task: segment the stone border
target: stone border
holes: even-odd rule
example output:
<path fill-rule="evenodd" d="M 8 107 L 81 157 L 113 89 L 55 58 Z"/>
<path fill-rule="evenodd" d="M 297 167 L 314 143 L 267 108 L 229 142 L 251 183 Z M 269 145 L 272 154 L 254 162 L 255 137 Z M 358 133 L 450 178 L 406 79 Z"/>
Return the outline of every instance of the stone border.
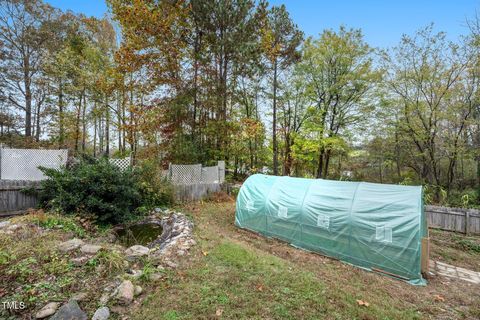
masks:
<path fill-rule="evenodd" d="M 178 256 L 183 256 L 187 254 L 189 249 L 197 243 L 193 238 L 193 222 L 188 219 L 184 214 L 176 212 L 166 211 L 167 216 L 160 217 L 160 223 L 163 229 L 162 233 L 158 238 L 148 245 L 151 250 L 151 256 L 154 261 L 163 262 L 171 266 L 171 260 L 176 258 Z"/>
<path fill-rule="evenodd" d="M 132 260 L 141 256 L 148 256 L 153 263 L 158 265 L 163 264 L 169 267 L 176 268 L 175 260 L 180 256 L 184 256 L 188 254 L 188 250 L 197 243 L 193 237 L 193 222 L 188 219 L 184 214 L 168 210 L 155 209 L 155 213 L 144 219 L 131 225 L 154 224 L 159 224 L 162 228 L 162 233 L 156 239 L 144 246 L 140 245 L 134 245 L 126 249 L 127 259 Z"/>

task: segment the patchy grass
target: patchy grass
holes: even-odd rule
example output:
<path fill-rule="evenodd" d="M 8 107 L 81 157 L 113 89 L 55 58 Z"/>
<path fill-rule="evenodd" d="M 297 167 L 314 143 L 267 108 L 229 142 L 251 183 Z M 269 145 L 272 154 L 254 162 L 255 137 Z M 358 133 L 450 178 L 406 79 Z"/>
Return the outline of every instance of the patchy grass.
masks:
<path fill-rule="evenodd" d="M 13 223 L 17 223 L 21 227 L 11 234 L 0 232 L 0 303 L 16 301 L 26 303 L 26 309 L 13 311 L 7 311 L 0 307 L 0 319 L 16 319 L 21 318 L 30 319 L 32 314 L 47 303 L 53 301 L 64 302 L 70 299 L 76 293 L 83 292 L 87 294 L 86 300 L 80 302 L 81 308 L 91 314 L 98 307 L 97 302 L 102 292 L 99 288 L 108 283 L 116 276 L 123 273 L 125 268 L 125 261 L 123 256 L 114 250 L 102 249 L 83 266 L 74 266 L 71 262 L 72 258 L 81 255 L 78 251 L 67 253 L 63 253 L 56 249 L 58 244 L 71 238 L 90 235 L 75 218 L 55 215 L 47 215 L 43 214 L 33 214 L 12 219 Z"/>
<path fill-rule="evenodd" d="M 187 206 L 181 209 L 192 217 L 196 225 L 196 237 L 199 243 L 193 250 L 189 259 L 185 259 L 176 272 L 166 272 L 164 282 L 158 283 L 155 293 L 151 294 L 143 301 L 143 305 L 130 314 L 133 319 L 209 319 L 215 318 L 238 319 L 480 319 L 480 297 L 478 286 L 439 278 L 430 279 L 427 287 L 415 287 L 403 282 L 365 271 L 325 257 L 293 248 L 284 243 L 271 239 L 266 239 L 257 235 L 234 227 L 234 202 L 210 202 Z M 367 302 L 368 306 L 361 306 L 357 300 Z"/>
<path fill-rule="evenodd" d="M 467 236 L 458 233 L 432 229 L 430 230 L 431 246 L 431 257 L 432 259 L 480 272 L 480 236 Z"/>

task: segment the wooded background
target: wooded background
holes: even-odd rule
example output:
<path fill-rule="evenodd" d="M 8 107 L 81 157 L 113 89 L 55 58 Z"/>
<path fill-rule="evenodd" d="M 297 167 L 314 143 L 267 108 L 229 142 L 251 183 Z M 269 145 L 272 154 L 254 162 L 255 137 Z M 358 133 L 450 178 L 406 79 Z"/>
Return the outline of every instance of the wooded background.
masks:
<path fill-rule="evenodd" d="M 474 15 L 466 21 L 470 31 L 457 41 L 450 41 L 430 24 L 414 34 L 403 36 L 394 48 L 374 49 L 365 41 L 361 30 L 340 27 L 336 30 L 325 30 L 316 37 L 307 39 L 291 19 L 285 6 L 271 6 L 262 1 L 244 0 L 148 1 L 107 0 L 111 14 L 101 19 L 62 11 L 39 0 L 0 0 L 0 142 L 12 147 L 68 148 L 73 154 L 86 153 L 96 155 L 156 159 L 165 170 L 169 163 L 202 163 L 208 166 L 210 161 L 225 160 L 232 179 L 242 179 L 246 174 L 261 171 L 282 175 L 425 185 L 426 202 L 472 207 L 480 205 L 480 184 L 479 21 Z"/>

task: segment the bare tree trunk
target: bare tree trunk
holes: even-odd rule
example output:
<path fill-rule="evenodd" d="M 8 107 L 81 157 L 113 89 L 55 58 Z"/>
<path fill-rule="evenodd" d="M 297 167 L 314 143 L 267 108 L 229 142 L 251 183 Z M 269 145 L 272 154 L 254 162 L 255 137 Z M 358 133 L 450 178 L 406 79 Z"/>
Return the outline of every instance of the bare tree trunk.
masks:
<path fill-rule="evenodd" d="M 86 110 L 87 106 L 86 101 L 86 96 L 84 92 L 83 96 L 83 100 L 82 119 L 82 152 L 85 152 L 86 146 Z"/>
<path fill-rule="evenodd" d="M 110 113 L 108 103 L 108 96 L 109 95 L 105 94 L 105 109 L 106 107 L 105 114 L 106 121 L 105 128 L 105 154 L 108 158 L 110 154 Z"/>
<path fill-rule="evenodd" d="M 58 108 L 59 128 L 59 148 L 63 148 L 64 146 L 64 112 L 63 91 L 63 84 L 61 79 L 59 80 L 58 103 Z"/>
<path fill-rule="evenodd" d="M 318 162 L 317 173 L 316 177 L 318 178 L 322 178 L 323 174 L 323 163 L 325 150 L 323 146 L 320 149 L 319 154 L 319 158 Z"/>
<path fill-rule="evenodd" d="M 97 139 L 97 117 L 98 116 L 94 115 L 94 127 L 93 144 L 93 156 L 96 157 Z"/>
<path fill-rule="evenodd" d="M 78 147 L 80 136 L 80 121 L 82 105 L 83 95 L 81 94 L 79 98 L 79 104 L 77 110 L 75 128 L 75 141 L 74 150 L 77 151 L 78 151 Z"/>
<path fill-rule="evenodd" d="M 24 80 L 23 78 L 25 93 L 25 136 L 29 138 L 32 134 L 32 99 L 31 88 L 30 67 L 30 63 L 28 57 L 24 57 L 24 61 L 23 65 L 24 71 Z"/>
<path fill-rule="evenodd" d="M 41 111 L 41 107 L 42 103 L 40 101 L 37 103 L 36 110 L 36 126 L 35 135 L 35 139 L 38 143 L 40 140 L 40 134 L 41 130 L 40 125 Z"/>
<path fill-rule="evenodd" d="M 323 177 L 324 179 L 327 178 L 329 165 L 330 164 L 331 150 L 332 149 L 328 149 L 325 154 L 325 168 L 323 173 Z"/>
<path fill-rule="evenodd" d="M 278 152 L 277 147 L 276 126 L 276 114 L 277 104 L 276 106 L 277 100 L 277 71 L 278 73 L 277 66 L 277 61 L 275 60 L 273 68 L 274 68 L 273 89 L 273 106 L 272 137 L 273 160 L 273 173 L 274 175 L 278 175 Z"/>

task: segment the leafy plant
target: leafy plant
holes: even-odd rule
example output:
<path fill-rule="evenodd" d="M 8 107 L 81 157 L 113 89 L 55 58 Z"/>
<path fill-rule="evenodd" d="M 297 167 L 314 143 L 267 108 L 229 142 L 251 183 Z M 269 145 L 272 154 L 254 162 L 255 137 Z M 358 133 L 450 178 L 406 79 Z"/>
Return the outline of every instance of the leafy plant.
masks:
<path fill-rule="evenodd" d="M 169 205 L 173 203 L 173 187 L 169 181 L 166 178 L 162 177 L 159 169 L 159 165 L 152 161 L 143 161 L 141 165 L 135 168 L 135 173 L 138 180 L 139 191 L 142 196 L 142 206 L 140 210 L 148 211 L 154 207 L 164 205 Z"/>
<path fill-rule="evenodd" d="M 94 218 L 96 222 L 102 225 L 121 223 L 133 218 L 136 213 L 143 213 L 155 206 L 171 204 L 173 194 L 170 184 L 163 180 L 157 173 L 156 167 L 152 164 L 147 164 L 135 169 L 120 170 L 105 159 L 96 159 L 84 156 L 79 162 L 68 168 L 58 169 L 40 168 L 48 178 L 42 181 L 42 189 L 40 193 L 41 205 L 45 208 L 66 214 L 79 214 Z M 58 223 L 52 219 L 43 223 L 53 224 Z"/>
<path fill-rule="evenodd" d="M 36 224 L 43 228 L 49 229 L 58 228 L 64 231 L 69 232 L 73 232 L 77 236 L 81 237 L 85 236 L 85 230 L 80 226 L 72 219 L 67 217 L 63 217 L 59 215 L 55 214 L 47 214 L 40 210 L 36 214 L 32 215 L 30 219 L 31 222 Z"/>
<path fill-rule="evenodd" d="M 140 206 L 142 197 L 135 175 L 131 170 L 122 171 L 105 160 L 99 160 L 85 157 L 78 163 L 73 165 L 69 168 L 56 169 L 40 168 L 48 178 L 42 181 L 42 189 L 40 193 L 40 199 L 43 207 L 66 214 L 93 214 L 99 224 L 119 223 L 129 219 L 136 208 Z"/>

